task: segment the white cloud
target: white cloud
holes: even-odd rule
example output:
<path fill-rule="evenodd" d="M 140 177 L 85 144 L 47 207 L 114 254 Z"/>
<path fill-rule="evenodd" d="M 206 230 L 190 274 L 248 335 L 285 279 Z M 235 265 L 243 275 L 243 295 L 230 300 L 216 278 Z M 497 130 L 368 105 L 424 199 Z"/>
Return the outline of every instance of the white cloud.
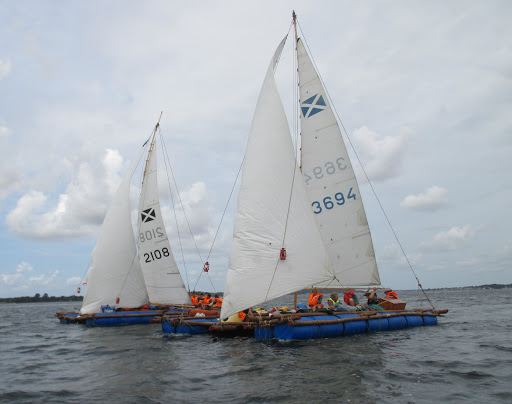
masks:
<path fill-rule="evenodd" d="M 30 277 L 28 280 L 35 283 L 42 285 L 47 285 L 51 283 L 59 274 L 59 273 L 58 269 L 49 274 L 42 274 L 39 276 Z"/>
<path fill-rule="evenodd" d="M 22 274 L 18 273 L 12 273 L 8 274 L 0 274 L 0 280 L 6 285 L 12 286 L 17 284 L 19 282 L 24 278 Z"/>
<path fill-rule="evenodd" d="M 470 225 L 466 225 L 463 227 L 454 226 L 447 231 L 438 233 L 429 241 L 423 242 L 420 247 L 422 250 L 429 251 L 455 251 L 466 247 L 476 238 L 476 230 Z"/>
<path fill-rule="evenodd" d="M 10 73 L 11 69 L 11 64 L 10 60 L 1 60 L 0 58 L 0 80 L 7 76 Z"/>
<path fill-rule="evenodd" d="M 402 207 L 416 210 L 433 211 L 437 210 L 450 204 L 446 198 L 447 190 L 441 187 L 437 186 L 433 186 L 429 188 L 424 192 L 417 195 L 410 195 L 406 196 L 400 204 Z"/>
<path fill-rule="evenodd" d="M 33 270 L 33 266 L 30 264 L 26 262 L 21 262 L 18 266 L 16 270 L 17 273 L 26 272 L 32 272 Z"/>
<path fill-rule="evenodd" d="M 45 238 L 52 238 L 75 237 L 90 233 L 95 226 L 101 223 L 107 208 L 111 196 L 114 192 L 120 181 L 118 173 L 122 166 L 122 158 L 117 150 L 106 150 L 104 158 L 98 162 L 92 161 L 79 163 L 71 183 L 66 187 L 66 193 L 60 194 L 57 201 L 52 204 L 44 193 L 36 190 L 29 191 L 19 199 L 16 206 L 6 217 L 6 223 L 11 231 L 23 237 L 40 239 Z"/>
<path fill-rule="evenodd" d="M 354 131 L 353 138 L 357 145 L 356 149 L 363 163 L 366 172 L 369 178 L 374 181 L 382 181 L 399 175 L 402 161 L 402 156 L 405 151 L 408 141 L 413 135 L 413 131 L 409 128 L 405 127 L 401 129 L 399 134 L 395 136 L 382 136 L 373 131 L 366 126 L 364 126 Z"/>

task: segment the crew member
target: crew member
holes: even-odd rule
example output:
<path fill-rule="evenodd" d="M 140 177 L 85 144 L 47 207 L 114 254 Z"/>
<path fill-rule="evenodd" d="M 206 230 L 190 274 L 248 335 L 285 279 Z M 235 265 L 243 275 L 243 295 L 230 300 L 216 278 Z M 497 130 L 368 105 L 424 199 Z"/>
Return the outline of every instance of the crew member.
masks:
<path fill-rule="evenodd" d="M 322 303 L 323 296 L 324 295 L 319 293 L 317 288 L 314 288 L 309 296 L 309 306 L 313 312 L 320 308 L 323 308 L 324 306 Z"/>
<path fill-rule="evenodd" d="M 391 289 L 387 289 L 383 292 L 386 294 L 386 298 L 390 299 L 394 299 L 398 300 L 398 296 L 397 296 L 396 292 L 395 292 Z"/>

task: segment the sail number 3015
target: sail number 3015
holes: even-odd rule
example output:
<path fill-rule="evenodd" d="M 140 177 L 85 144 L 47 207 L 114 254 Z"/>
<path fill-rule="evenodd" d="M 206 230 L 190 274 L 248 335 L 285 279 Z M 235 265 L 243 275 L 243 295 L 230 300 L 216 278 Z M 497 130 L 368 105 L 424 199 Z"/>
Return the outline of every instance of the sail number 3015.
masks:
<path fill-rule="evenodd" d="M 352 199 L 356 200 L 356 194 L 353 193 L 353 188 L 351 188 L 345 198 L 344 193 L 339 192 L 334 195 L 334 201 L 331 196 L 326 196 L 328 197 L 323 198 L 322 202 L 316 201 L 315 200 L 312 204 L 314 211 L 312 211 L 316 214 L 320 214 L 324 209 L 329 210 L 333 209 L 337 205 L 341 206 L 345 204 L 349 200 L 347 199 Z"/>
<path fill-rule="evenodd" d="M 168 249 L 164 247 L 161 251 L 157 249 L 148 253 L 144 253 L 145 261 L 147 263 L 149 263 L 158 259 L 160 259 L 163 257 L 167 257 L 170 255 Z"/>

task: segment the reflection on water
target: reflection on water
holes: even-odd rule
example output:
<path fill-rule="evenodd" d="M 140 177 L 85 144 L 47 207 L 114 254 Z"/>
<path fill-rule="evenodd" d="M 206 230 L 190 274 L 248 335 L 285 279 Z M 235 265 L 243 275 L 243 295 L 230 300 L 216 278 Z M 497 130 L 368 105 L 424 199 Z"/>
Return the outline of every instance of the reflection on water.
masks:
<path fill-rule="evenodd" d="M 89 328 L 77 325 L 61 325 L 54 316 L 54 312 L 74 310 L 76 303 L 18 304 L 0 305 L 1 360 L 0 379 L 0 402 L 53 402 L 78 403 L 99 402 L 154 403 L 207 401 L 212 402 L 321 402 L 325 401 L 370 403 L 487 402 L 490 398 L 496 403 L 512 401 L 512 361 L 511 322 L 512 302 L 510 289 L 497 291 L 435 291 L 430 294 L 438 308 L 448 308 L 451 312 L 436 326 L 372 333 L 339 338 L 302 341 L 259 341 L 249 338 L 215 338 L 208 335 L 163 337 L 159 324 L 114 328 Z M 414 292 L 400 292 L 411 308 L 420 306 L 418 294 Z M 493 301 L 493 307 L 471 304 L 469 300 L 476 302 Z M 292 298 L 270 304 L 291 305 Z"/>

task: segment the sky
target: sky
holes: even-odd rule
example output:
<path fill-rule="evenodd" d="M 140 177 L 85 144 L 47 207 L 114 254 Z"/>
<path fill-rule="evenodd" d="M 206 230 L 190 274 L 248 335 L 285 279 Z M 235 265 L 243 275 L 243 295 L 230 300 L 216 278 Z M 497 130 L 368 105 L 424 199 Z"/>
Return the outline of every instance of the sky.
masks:
<path fill-rule="evenodd" d="M 236 183 L 258 94 L 274 50 L 290 28 L 292 10 L 296 10 L 302 33 L 338 114 L 353 147 L 379 199 L 374 196 L 356 158 L 354 164 L 360 183 L 383 285 L 399 289 L 416 289 L 417 283 L 408 261 L 425 289 L 512 282 L 512 126 L 512 3 L 508 1 L 328 1 L 119 1 L 16 2 L 0 0 L 0 297 L 31 296 L 35 294 L 70 295 L 83 283 L 106 209 L 130 162 L 134 160 L 163 111 L 160 131 L 172 168 L 171 178 L 160 168 L 160 184 L 177 184 L 177 190 L 161 189 L 162 206 L 174 255 L 189 289 L 223 291 L 236 208 Z M 277 76 L 287 110 L 291 109 L 293 85 L 284 61 Z M 136 218 L 138 179 L 136 174 L 132 184 L 132 207 Z M 202 274 L 202 262 L 208 258 L 211 272 Z"/>

